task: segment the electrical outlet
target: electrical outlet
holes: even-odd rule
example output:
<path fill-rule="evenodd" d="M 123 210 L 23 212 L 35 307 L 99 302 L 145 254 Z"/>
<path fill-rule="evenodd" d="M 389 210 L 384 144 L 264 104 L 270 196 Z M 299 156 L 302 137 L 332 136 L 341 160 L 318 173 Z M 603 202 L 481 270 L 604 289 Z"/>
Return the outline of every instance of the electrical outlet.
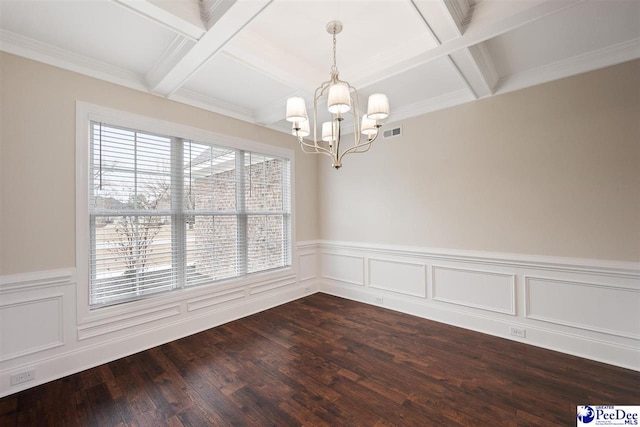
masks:
<path fill-rule="evenodd" d="M 520 328 L 512 326 L 511 327 L 510 325 L 509 330 L 510 335 L 513 335 L 521 338 L 525 338 L 526 336 L 526 331 L 524 328 Z"/>
<path fill-rule="evenodd" d="M 10 376 L 10 385 L 12 386 L 20 384 L 35 379 L 35 370 L 29 370 L 31 371 L 27 371 L 16 374 Z"/>
<path fill-rule="evenodd" d="M 382 297 L 375 297 L 375 301 L 374 299 L 375 304 L 382 305 L 383 305 L 384 302 Z"/>

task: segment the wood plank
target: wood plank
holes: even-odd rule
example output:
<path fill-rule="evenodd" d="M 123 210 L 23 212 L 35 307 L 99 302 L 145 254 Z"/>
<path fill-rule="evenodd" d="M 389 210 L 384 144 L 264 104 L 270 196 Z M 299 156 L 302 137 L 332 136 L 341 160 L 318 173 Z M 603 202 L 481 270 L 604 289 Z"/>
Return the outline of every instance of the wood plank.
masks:
<path fill-rule="evenodd" d="M 201 426 L 270 425 L 357 426 L 426 425 L 473 426 L 575 425 L 576 404 L 637 404 L 640 373 L 446 325 L 376 307 L 322 294 L 315 294 L 296 301 L 0 399 L 0 426 L 58 425 L 136 425 Z"/>

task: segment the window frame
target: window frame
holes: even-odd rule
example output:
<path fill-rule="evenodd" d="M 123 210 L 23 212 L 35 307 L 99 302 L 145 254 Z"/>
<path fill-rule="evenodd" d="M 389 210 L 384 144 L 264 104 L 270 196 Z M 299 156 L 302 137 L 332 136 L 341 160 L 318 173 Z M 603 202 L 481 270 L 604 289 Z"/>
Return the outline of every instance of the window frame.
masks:
<path fill-rule="evenodd" d="M 239 138 L 202 129 L 88 103 L 81 101 L 76 101 L 76 257 L 77 285 L 76 294 L 79 324 L 109 316 L 137 312 L 149 307 L 181 301 L 185 299 L 233 289 L 244 288 L 256 283 L 294 277 L 297 271 L 297 259 L 295 233 L 295 172 L 294 151 L 290 149 Z M 91 142 L 90 131 L 91 122 L 102 122 L 107 124 L 219 146 L 227 147 L 231 149 L 256 153 L 287 159 L 289 163 L 289 216 L 289 245 L 288 249 L 290 265 L 269 270 L 247 274 L 202 285 L 180 287 L 171 291 L 154 294 L 131 300 L 127 300 L 110 305 L 90 307 L 89 283 L 90 279 L 90 228 L 89 189 L 90 146 Z M 244 216 L 250 216 L 251 212 L 245 212 Z"/>

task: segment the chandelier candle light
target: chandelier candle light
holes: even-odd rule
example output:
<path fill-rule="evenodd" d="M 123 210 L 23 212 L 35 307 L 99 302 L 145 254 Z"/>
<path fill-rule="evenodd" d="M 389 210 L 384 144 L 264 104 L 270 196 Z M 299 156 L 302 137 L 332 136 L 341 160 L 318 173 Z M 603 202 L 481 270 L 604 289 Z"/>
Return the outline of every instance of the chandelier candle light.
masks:
<path fill-rule="evenodd" d="M 296 136 L 303 151 L 309 153 L 326 154 L 332 158 L 332 166 L 338 170 L 342 165 L 342 159 L 346 154 L 367 152 L 377 137 L 381 126 L 380 121 L 389 116 L 389 104 L 387 96 L 379 93 L 373 94 L 369 97 L 367 113 L 360 116 L 357 90 L 347 82 L 339 79 L 339 75 L 336 63 L 336 35 L 342 31 L 343 27 L 342 23 L 338 21 L 332 21 L 327 24 L 326 31 L 333 36 L 333 64 L 330 70 L 330 80 L 323 83 L 315 90 L 313 109 L 313 143 L 304 140 L 311 132 L 305 102 L 302 97 L 292 97 L 287 100 L 286 119 L 292 123 L 292 134 Z M 352 146 L 341 151 L 342 133 L 344 114 L 350 112 L 354 118 L 354 141 Z M 323 123 L 319 130 L 317 123 L 318 100 L 326 96 L 327 109 L 331 115 L 331 120 Z M 318 131 L 320 131 L 320 140 L 318 140 Z M 366 136 L 365 141 L 360 135 Z"/>

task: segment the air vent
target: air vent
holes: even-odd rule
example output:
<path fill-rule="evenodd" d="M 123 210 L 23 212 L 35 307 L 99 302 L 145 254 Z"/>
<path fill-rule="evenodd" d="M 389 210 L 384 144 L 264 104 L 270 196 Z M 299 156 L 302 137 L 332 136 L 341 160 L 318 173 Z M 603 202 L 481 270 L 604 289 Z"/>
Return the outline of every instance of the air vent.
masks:
<path fill-rule="evenodd" d="M 386 130 L 383 132 L 383 136 L 385 139 L 388 138 L 398 137 L 402 135 L 402 127 L 401 126 Z"/>

